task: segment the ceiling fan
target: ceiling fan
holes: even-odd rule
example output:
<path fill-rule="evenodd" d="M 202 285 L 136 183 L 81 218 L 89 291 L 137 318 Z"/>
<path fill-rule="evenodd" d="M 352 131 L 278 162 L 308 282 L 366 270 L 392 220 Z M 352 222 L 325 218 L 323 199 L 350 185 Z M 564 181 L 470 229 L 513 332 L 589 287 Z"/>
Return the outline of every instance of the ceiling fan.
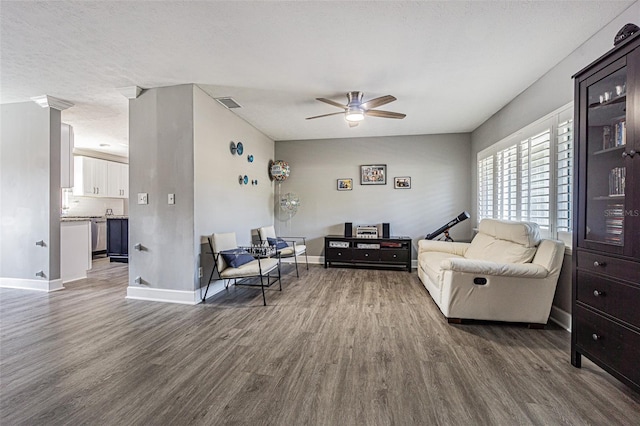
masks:
<path fill-rule="evenodd" d="M 396 100 L 395 96 L 387 95 L 372 99 L 363 103 L 363 92 L 357 91 L 352 91 L 347 93 L 348 104 L 344 105 L 329 99 L 323 98 L 316 98 L 316 100 L 344 109 L 344 111 L 320 115 L 306 118 L 307 120 L 336 115 L 343 114 L 350 127 L 355 127 L 363 120 L 365 115 L 369 116 L 385 118 L 403 119 L 406 114 L 372 109 L 387 104 Z"/>

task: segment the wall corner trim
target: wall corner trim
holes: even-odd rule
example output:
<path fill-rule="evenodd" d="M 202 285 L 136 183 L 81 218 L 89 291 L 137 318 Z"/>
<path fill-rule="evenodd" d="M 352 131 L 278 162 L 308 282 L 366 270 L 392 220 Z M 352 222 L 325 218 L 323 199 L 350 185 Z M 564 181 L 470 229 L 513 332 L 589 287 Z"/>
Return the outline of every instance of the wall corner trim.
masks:
<path fill-rule="evenodd" d="M 40 96 L 32 97 L 31 100 L 43 108 L 51 108 L 56 109 L 62 111 L 74 106 L 74 104 L 68 101 L 51 96 L 47 95 L 42 95 Z"/>
<path fill-rule="evenodd" d="M 25 279 L 0 277 L 0 288 L 9 288 L 26 290 L 50 292 L 56 291 L 65 289 L 64 288 L 62 279 L 48 280 Z"/>
<path fill-rule="evenodd" d="M 136 99 L 142 92 L 142 88 L 138 86 L 126 86 L 128 87 L 123 87 L 115 89 L 117 90 L 125 97 L 129 99 Z"/>

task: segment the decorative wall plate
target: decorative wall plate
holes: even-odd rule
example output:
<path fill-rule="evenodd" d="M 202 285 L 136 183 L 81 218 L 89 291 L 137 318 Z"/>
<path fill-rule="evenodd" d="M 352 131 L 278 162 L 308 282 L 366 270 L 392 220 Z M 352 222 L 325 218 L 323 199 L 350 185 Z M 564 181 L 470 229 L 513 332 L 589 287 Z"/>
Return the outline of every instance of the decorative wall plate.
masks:
<path fill-rule="evenodd" d="M 232 140 L 230 143 L 230 151 L 232 155 L 235 155 L 236 153 L 237 148 L 235 143 Z"/>
<path fill-rule="evenodd" d="M 238 142 L 236 146 L 236 150 L 238 155 L 242 155 L 243 153 L 243 146 L 242 142 Z"/>
<path fill-rule="evenodd" d="M 248 184 L 249 180 L 248 176 L 246 175 L 244 175 L 243 182 L 244 180 L 244 184 Z"/>
<path fill-rule="evenodd" d="M 253 155 L 248 155 L 247 158 L 248 162 L 252 163 L 254 160 L 254 159 Z"/>
<path fill-rule="evenodd" d="M 239 175 L 239 184 L 242 185 L 244 184 L 244 177 L 241 175 Z"/>

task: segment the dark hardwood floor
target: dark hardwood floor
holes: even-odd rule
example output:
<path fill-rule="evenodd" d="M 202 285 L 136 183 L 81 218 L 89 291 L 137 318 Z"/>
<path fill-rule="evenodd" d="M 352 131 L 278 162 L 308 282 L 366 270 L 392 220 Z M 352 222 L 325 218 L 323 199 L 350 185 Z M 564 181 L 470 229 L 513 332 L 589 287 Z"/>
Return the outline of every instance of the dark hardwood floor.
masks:
<path fill-rule="evenodd" d="M 0 288 L 1 345 L 0 350 L 0 425 L 132 425 L 232 424 L 247 425 L 640 425 L 640 396 L 585 359 L 581 370 L 570 366 L 570 334 L 553 325 L 535 331 L 519 325 L 489 324 L 449 325 L 412 272 L 311 267 L 297 279 L 290 269 L 283 282 L 283 291 L 269 290 L 265 308 L 259 290 L 233 287 L 198 306 L 126 300 L 127 265 L 97 261 L 90 278 L 66 285 L 65 290 L 48 294 Z"/>

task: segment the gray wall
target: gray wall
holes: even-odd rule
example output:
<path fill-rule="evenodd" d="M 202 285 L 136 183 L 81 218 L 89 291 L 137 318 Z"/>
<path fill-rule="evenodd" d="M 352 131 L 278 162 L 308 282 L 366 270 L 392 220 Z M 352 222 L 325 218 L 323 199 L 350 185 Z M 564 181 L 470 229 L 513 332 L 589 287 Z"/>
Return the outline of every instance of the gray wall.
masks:
<path fill-rule="evenodd" d="M 288 162 L 291 168 L 290 177 L 275 189 L 276 198 L 289 192 L 297 193 L 301 200 L 301 206 L 297 214 L 289 221 L 276 220 L 276 229 L 280 235 L 308 236 L 308 255 L 323 256 L 323 236 L 330 234 L 343 234 L 344 223 L 365 224 L 390 223 L 392 235 L 413 237 L 414 241 L 413 257 L 416 257 L 416 241 L 439 227 L 464 210 L 470 210 L 471 186 L 469 151 L 470 151 L 470 134 L 432 135 L 292 141 L 276 141 L 276 158 Z M 387 185 L 360 185 L 360 164 L 387 164 Z M 453 228 L 452 235 L 455 240 L 467 240 L 471 238 L 471 221 L 466 221 Z M 393 177 L 411 176 L 412 189 L 394 189 Z M 337 191 L 338 178 L 353 178 L 354 184 L 353 191 Z M 280 216 L 279 204 L 275 203 L 275 213 Z"/>
<path fill-rule="evenodd" d="M 628 22 L 640 24 L 640 2 L 636 2 L 624 12 L 583 44 L 479 127 L 473 131 L 471 138 L 471 159 L 473 188 L 477 187 L 477 153 L 573 100 L 573 75 L 612 48 L 614 36 Z M 571 275 L 569 270 L 571 263 L 569 256 L 565 259 L 554 302 L 555 306 L 567 312 L 571 312 Z M 477 213 L 477 192 L 473 190 L 471 206 L 473 212 L 472 219 L 475 224 Z"/>
<path fill-rule="evenodd" d="M 60 111 L 49 108 L 43 108 L 32 102 L 26 103 L 0 105 L 1 127 L 0 158 L 0 277 L 36 280 L 35 272 L 43 270 L 46 275 L 45 280 L 56 280 L 60 278 L 60 227 L 59 222 L 61 198 L 60 181 L 60 142 L 61 116 Z M 45 248 L 34 245 L 38 240 L 44 240 L 46 244 Z"/>
<path fill-rule="evenodd" d="M 152 288 L 183 290 L 193 290 L 195 280 L 193 237 L 194 222 L 193 111 L 193 93 L 192 84 L 146 90 L 137 98 L 129 102 L 129 132 L 130 136 L 129 179 L 130 198 L 129 209 L 129 285 L 134 285 L 134 279 L 140 275 L 144 284 Z M 137 205 L 137 193 L 148 193 L 148 205 Z M 168 193 L 175 193 L 176 205 L 167 205 Z M 137 251 L 132 248 L 140 242 L 147 250 Z"/>
<path fill-rule="evenodd" d="M 195 85 L 190 84 L 147 90 L 130 102 L 130 148 L 129 171 L 130 189 L 129 218 L 129 274 L 130 286 L 139 275 L 145 286 L 152 288 L 192 291 L 205 284 L 212 267 L 211 257 L 207 252 L 206 237 L 214 232 L 236 232 L 239 245 L 250 243 L 251 229 L 266 224 L 273 223 L 273 186 L 268 180 L 267 165 L 274 153 L 274 142 L 211 98 Z M 244 142 L 245 151 L 242 156 L 232 156 L 229 147 L 231 140 Z M 259 181 L 259 186 L 239 185 L 237 177 L 242 174 Z M 137 193 L 149 193 L 149 205 L 137 205 Z M 169 193 L 175 194 L 175 205 L 168 205 L 167 198 Z M 137 243 L 141 243 L 146 249 L 138 252 L 132 248 Z M 200 280 L 197 269 L 204 266 L 204 278 Z M 247 161 L 247 154 L 253 154 L 255 159 L 252 164 Z"/>
<path fill-rule="evenodd" d="M 235 232 L 238 244 L 245 245 L 251 243 L 251 229 L 273 223 L 273 185 L 268 178 L 268 164 L 274 153 L 274 142 L 235 114 L 218 103 L 195 85 L 193 90 L 194 104 L 194 159 L 195 203 L 194 210 L 195 232 L 194 241 L 196 254 L 200 254 L 200 263 L 203 268 L 203 286 L 210 274 L 213 264 L 207 243 L 207 237 L 213 233 Z M 231 141 L 244 143 L 244 155 L 231 155 L 230 148 Z M 238 179 L 240 175 L 247 175 L 250 180 L 258 179 L 258 185 L 240 185 Z M 254 155 L 254 161 L 250 164 L 247 159 L 248 155 Z"/>

